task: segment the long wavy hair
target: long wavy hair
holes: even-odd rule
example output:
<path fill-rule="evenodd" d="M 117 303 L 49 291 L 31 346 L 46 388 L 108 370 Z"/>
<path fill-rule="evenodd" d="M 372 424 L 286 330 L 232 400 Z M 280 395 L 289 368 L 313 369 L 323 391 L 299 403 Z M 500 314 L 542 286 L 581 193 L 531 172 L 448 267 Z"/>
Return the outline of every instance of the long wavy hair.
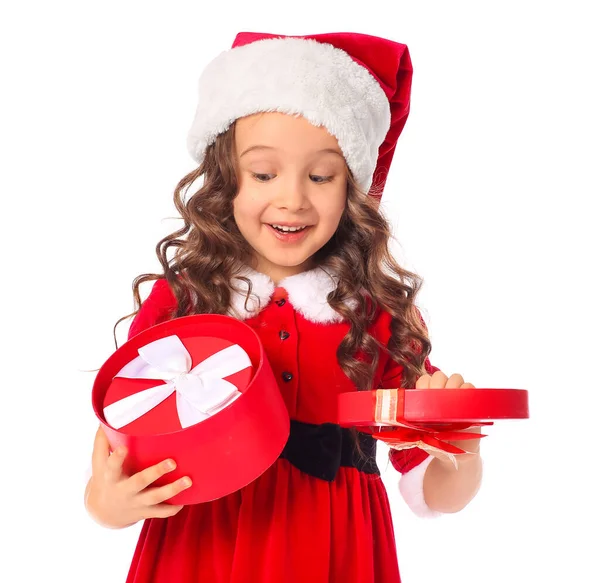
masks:
<path fill-rule="evenodd" d="M 414 387 L 417 377 L 424 373 L 424 362 L 431 350 L 426 328 L 415 305 L 415 298 L 422 284 L 420 276 L 401 268 L 387 248 L 391 237 L 391 228 L 379 209 L 378 200 L 361 192 L 348 169 L 346 206 L 335 234 L 313 258 L 315 266 L 321 266 L 338 278 L 337 288 L 328 295 L 328 304 L 350 324 L 350 329 L 337 348 L 337 358 L 341 368 L 359 390 L 370 390 L 381 351 L 387 352 L 392 359 L 403 366 L 402 388 Z M 177 299 L 177 308 L 170 317 L 207 313 L 226 314 L 233 291 L 232 282 L 241 267 L 253 263 L 253 251 L 238 229 L 233 214 L 233 201 L 238 191 L 238 178 L 235 148 L 235 123 L 208 148 L 203 163 L 179 181 L 174 194 L 174 203 L 183 221 L 183 227 L 158 241 L 156 252 L 163 270 L 162 274 L 146 273 L 135 278 L 132 285 L 136 311 L 119 320 L 115 325 L 137 313 L 141 305 L 140 285 L 165 277 Z M 383 346 L 367 330 L 374 321 L 379 308 L 391 313 L 391 336 L 387 346 Z M 203 181 L 200 187 L 188 197 L 189 189 L 202 177 Z M 248 286 L 248 299 L 252 291 L 251 282 L 246 278 L 240 277 Z"/>

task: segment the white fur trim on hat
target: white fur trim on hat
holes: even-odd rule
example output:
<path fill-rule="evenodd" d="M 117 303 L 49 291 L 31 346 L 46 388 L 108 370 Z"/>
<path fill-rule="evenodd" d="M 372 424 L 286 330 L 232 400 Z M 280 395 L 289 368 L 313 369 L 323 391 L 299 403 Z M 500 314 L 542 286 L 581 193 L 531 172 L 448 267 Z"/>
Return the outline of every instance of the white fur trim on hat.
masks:
<path fill-rule="evenodd" d="M 429 465 L 434 458 L 431 455 L 418 465 L 400 477 L 399 488 L 400 492 L 404 500 L 415 515 L 425 518 L 433 518 L 441 516 L 443 513 L 430 509 L 427 505 L 424 498 L 424 491 L 423 486 L 425 473 Z"/>
<path fill-rule="evenodd" d="M 323 126 L 336 138 L 355 179 L 365 191 L 369 190 L 377 163 L 379 147 L 383 143 L 391 122 L 389 101 L 379 83 L 366 68 L 354 61 L 346 52 L 331 45 L 311 39 L 275 38 L 261 40 L 223 52 L 206 67 L 200 78 L 198 86 L 198 103 L 194 121 L 188 135 L 187 143 L 189 152 L 198 163 L 202 161 L 206 147 L 213 143 L 218 135 L 226 131 L 236 119 L 260 112 L 277 112 L 302 116 L 315 126 Z"/>

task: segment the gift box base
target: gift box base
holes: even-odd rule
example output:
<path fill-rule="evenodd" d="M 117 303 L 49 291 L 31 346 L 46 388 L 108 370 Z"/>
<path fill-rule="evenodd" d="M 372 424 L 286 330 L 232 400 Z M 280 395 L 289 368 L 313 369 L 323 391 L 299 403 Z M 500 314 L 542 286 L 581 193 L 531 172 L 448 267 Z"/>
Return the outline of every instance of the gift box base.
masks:
<path fill-rule="evenodd" d="M 258 336 L 248 325 L 227 316 L 217 315 L 194 315 L 168 321 L 141 332 L 126 343 L 109 358 L 97 374 L 92 393 L 93 407 L 113 450 L 121 444 L 129 448 L 124 470 L 131 475 L 169 458 L 176 460 L 177 468 L 154 482 L 153 486 L 165 485 L 185 476 L 189 476 L 193 485 L 169 500 L 171 504 L 196 504 L 221 498 L 251 483 L 272 465 L 282 452 L 289 435 L 290 423 L 288 412 Z M 137 349 L 169 334 L 176 334 L 182 338 L 201 335 L 225 338 L 238 343 L 247 352 L 256 373 L 239 398 L 213 416 L 199 423 L 178 431 L 151 435 L 135 435 L 112 428 L 103 417 L 103 404 L 106 391 L 112 380 L 125 364 L 137 356 Z"/>

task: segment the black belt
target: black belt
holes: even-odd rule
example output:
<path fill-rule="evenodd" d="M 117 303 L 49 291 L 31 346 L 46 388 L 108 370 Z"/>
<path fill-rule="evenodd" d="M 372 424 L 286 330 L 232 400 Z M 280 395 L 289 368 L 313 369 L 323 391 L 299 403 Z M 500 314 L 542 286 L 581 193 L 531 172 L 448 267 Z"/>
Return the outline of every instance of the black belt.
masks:
<path fill-rule="evenodd" d="M 315 425 L 292 420 L 289 438 L 281 456 L 302 471 L 314 477 L 328 481 L 334 481 L 340 467 L 353 467 L 367 474 L 380 474 L 376 462 L 376 440 L 367 434 L 358 432 L 354 434 L 348 429 L 330 423 Z M 357 448 L 355 434 L 360 445 L 360 453 Z"/>

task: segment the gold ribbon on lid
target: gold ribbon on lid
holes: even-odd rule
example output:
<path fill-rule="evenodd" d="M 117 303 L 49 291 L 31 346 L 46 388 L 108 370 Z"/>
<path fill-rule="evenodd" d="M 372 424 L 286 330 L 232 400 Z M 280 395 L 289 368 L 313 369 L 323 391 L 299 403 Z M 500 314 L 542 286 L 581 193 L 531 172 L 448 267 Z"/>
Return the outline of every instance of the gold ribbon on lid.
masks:
<path fill-rule="evenodd" d="M 376 424 L 403 426 L 403 424 L 398 422 L 398 413 L 402 414 L 404 410 L 404 390 L 400 389 L 380 389 L 376 391 L 376 399 L 374 419 Z"/>
<path fill-rule="evenodd" d="M 393 426 L 397 428 L 387 430 L 380 428 L 372 433 L 373 437 L 384 442 L 393 449 L 400 450 L 418 447 L 433 456 L 442 459 L 449 459 L 457 469 L 458 465 L 455 456 L 459 454 L 473 454 L 447 442 L 447 440 L 459 440 L 478 439 L 483 437 L 481 433 L 469 432 L 464 432 L 465 428 L 481 425 L 480 423 L 466 424 L 451 424 L 443 429 L 420 425 L 416 426 L 403 420 L 404 410 L 404 389 L 380 389 L 375 391 L 376 400 L 374 414 L 374 424 L 381 426 Z"/>

